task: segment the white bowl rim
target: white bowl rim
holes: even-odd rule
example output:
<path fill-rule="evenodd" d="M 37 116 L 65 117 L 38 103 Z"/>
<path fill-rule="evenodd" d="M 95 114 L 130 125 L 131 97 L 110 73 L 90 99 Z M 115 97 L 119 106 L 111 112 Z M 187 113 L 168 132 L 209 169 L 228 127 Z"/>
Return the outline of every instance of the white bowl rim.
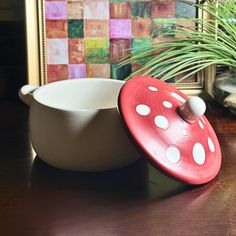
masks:
<path fill-rule="evenodd" d="M 88 83 L 88 81 L 98 81 L 107 83 L 120 84 L 124 84 L 126 81 L 108 78 L 89 78 L 85 77 L 83 78 L 79 78 L 63 80 L 52 82 L 38 87 L 32 94 L 35 101 L 45 107 L 60 111 L 76 112 L 81 111 L 89 111 L 102 110 L 113 109 L 117 109 L 117 107 L 101 108 L 86 109 L 84 108 L 72 109 L 68 109 L 64 107 L 57 106 L 57 107 L 47 104 L 39 100 L 41 99 L 37 98 L 39 96 L 38 94 L 43 90 L 50 87 L 53 87 L 59 84 L 70 83 L 77 83 L 78 81 L 81 83 Z"/>

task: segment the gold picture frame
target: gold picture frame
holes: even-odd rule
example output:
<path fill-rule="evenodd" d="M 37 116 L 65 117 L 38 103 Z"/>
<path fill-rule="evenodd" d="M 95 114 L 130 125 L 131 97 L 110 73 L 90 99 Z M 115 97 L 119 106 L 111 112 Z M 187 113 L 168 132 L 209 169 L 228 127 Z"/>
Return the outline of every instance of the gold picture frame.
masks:
<path fill-rule="evenodd" d="M 30 84 L 39 86 L 44 85 L 47 81 L 47 75 L 46 52 L 46 43 L 45 20 L 45 7 L 44 0 L 25 0 L 26 26 L 27 57 L 27 61 L 28 83 Z M 212 86 L 215 76 L 215 68 L 216 67 L 212 66 L 199 73 L 199 78 L 198 82 L 192 82 L 180 83 L 176 86 L 186 94 L 191 96 L 193 95 L 197 95 L 205 91 L 210 94 Z M 202 18 L 207 18 L 208 16 L 199 11 L 198 16 Z"/>

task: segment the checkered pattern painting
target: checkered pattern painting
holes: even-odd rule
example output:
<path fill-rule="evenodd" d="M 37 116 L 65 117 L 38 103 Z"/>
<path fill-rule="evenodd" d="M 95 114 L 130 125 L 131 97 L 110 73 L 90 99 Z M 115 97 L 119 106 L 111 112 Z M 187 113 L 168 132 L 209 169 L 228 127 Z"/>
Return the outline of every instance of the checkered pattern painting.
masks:
<path fill-rule="evenodd" d="M 47 74 L 47 82 L 51 82 L 59 80 L 89 77 L 123 79 L 139 66 L 144 61 L 138 61 L 135 63 L 127 65 L 121 68 L 118 66 L 120 58 L 122 58 L 140 50 L 140 47 L 151 47 L 152 43 L 172 39 L 159 37 L 160 33 L 174 26 L 171 24 L 162 24 L 156 23 L 156 19 L 163 18 L 172 18 L 195 17 L 195 10 L 183 3 L 179 3 L 171 0 L 142 0 L 140 1 L 132 0 L 51 0 L 43 0 L 45 4 L 46 48 Z"/>

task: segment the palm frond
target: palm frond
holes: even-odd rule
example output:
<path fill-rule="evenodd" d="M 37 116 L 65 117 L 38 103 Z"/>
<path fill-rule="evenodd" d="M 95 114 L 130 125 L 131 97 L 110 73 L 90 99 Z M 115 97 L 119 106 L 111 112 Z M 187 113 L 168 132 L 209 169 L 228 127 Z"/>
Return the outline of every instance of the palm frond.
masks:
<path fill-rule="evenodd" d="M 207 0 L 207 4 L 201 5 L 202 4 L 189 3 L 197 9 L 200 9 L 210 15 L 210 19 L 201 19 L 197 18 L 187 19 L 183 19 L 182 21 L 191 21 L 193 26 L 189 26 L 179 23 L 177 25 L 176 21 L 181 21 L 175 19 L 158 19 L 156 23 L 171 23 L 175 22 L 175 27 L 163 33 L 163 37 L 174 37 L 173 40 L 154 44 L 151 48 L 141 48 L 131 56 L 124 58 L 120 64 L 120 66 L 130 63 L 136 62 L 145 59 L 149 59 L 137 69 L 125 79 L 129 79 L 137 74 L 150 75 L 156 77 L 160 77 L 163 81 L 179 75 L 184 74 L 178 82 L 179 82 L 201 71 L 210 65 L 217 64 L 222 64 L 236 68 L 236 6 L 233 0 L 229 0 L 222 2 Z"/>

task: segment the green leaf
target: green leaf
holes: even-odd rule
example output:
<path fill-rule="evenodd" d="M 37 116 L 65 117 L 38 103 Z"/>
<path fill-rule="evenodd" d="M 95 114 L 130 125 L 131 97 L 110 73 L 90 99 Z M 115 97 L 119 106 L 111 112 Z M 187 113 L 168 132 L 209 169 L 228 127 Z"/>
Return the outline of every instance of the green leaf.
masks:
<path fill-rule="evenodd" d="M 197 11 L 199 9 L 210 15 L 209 19 L 201 19 L 195 18 L 189 19 L 155 19 L 155 23 L 160 24 L 174 24 L 175 26 L 167 29 L 162 36 L 167 37 L 179 36 L 170 41 L 153 44 L 151 48 L 142 47 L 135 53 L 130 56 L 122 59 L 120 66 L 137 61 L 147 61 L 135 71 L 125 78 L 128 79 L 137 74 L 151 75 L 155 77 L 161 77 L 161 79 L 166 80 L 178 75 L 184 74 L 184 75 L 179 82 L 187 78 L 195 73 L 197 73 L 211 65 L 216 64 L 222 64 L 236 68 L 236 7 L 234 0 L 230 0 L 219 2 L 210 0 L 206 0 L 206 4 L 197 4 L 189 2 L 184 2 L 195 7 Z M 193 22 L 192 26 L 184 25 L 184 21 Z"/>

